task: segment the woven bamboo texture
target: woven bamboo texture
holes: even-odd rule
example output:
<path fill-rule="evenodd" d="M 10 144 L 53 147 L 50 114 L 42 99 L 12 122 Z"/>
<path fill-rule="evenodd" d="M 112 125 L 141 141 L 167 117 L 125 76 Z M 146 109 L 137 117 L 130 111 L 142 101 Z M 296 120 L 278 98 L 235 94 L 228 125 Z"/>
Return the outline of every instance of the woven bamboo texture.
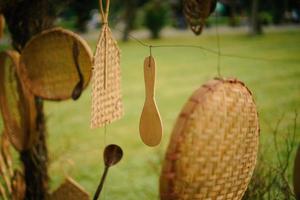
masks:
<path fill-rule="evenodd" d="M 80 80 L 80 79 L 74 58 L 73 46 L 77 44 L 79 53 L 78 60 L 83 79 L 83 89 L 88 85 L 91 76 L 92 60 L 92 51 L 86 42 L 78 35 L 70 31 L 60 28 L 54 28 L 43 32 L 32 38 L 25 46 L 21 54 L 21 62 L 20 73 L 22 80 L 33 94 L 48 100 L 64 100 L 70 98 L 76 85 Z"/>
<path fill-rule="evenodd" d="M 12 157 L 11 155 L 10 148 L 11 146 L 8 138 L 6 133 L 4 131 L 1 136 L 1 142 L 0 163 L 0 172 L 1 176 L 0 181 L 0 199 L 6 200 L 10 199 L 15 200 L 23 200 L 25 195 L 25 188 L 26 188 L 23 175 L 20 171 L 16 170 L 13 169 Z"/>
<path fill-rule="evenodd" d="M 36 118 L 35 105 L 34 98 L 27 90 L 24 86 L 19 80 L 17 70 L 19 63 L 19 53 L 12 51 L 0 52 L 0 107 L 5 130 L 10 140 L 10 141 L 17 150 L 20 151 L 28 149 L 36 142 L 37 136 L 34 123 Z"/>
<path fill-rule="evenodd" d="M 117 43 L 113 37 L 110 29 L 107 24 L 104 24 L 101 33 L 99 41 L 97 45 L 94 61 L 94 67 L 92 81 L 92 106 L 91 127 L 96 128 L 101 127 L 114 121 L 121 118 L 123 115 L 123 107 L 121 91 L 121 81 L 120 58 L 120 51 L 118 47 Z"/>
<path fill-rule="evenodd" d="M 205 21 L 214 10 L 216 6 L 216 0 L 184 0 L 184 14 L 187 21 L 190 26 L 191 30 L 197 35 L 201 34 L 203 28 L 205 24 Z"/>
<path fill-rule="evenodd" d="M 299 200 L 300 198 L 300 147 L 299 145 L 298 150 L 295 161 L 294 172 L 294 189 L 296 197 L 297 200 Z"/>
<path fill-rule="evenodd" d="M 12 160 L 9 147 L 9 143 L 7 135 L 3 132 L 1 136 L 1 143 L 0 162 L 0 187 L 0 197 L 2 197 L 2 199 L 6 200 L 11 196 L 12 190 L 11 177 L 13 176 L 12 165 Z"/>
<path fill-rule="evenodd" d="M 259 138 L 259 130 L 258 117 L 255 104 L 250 91 L 245 86 L 242 82 L 233 79 L 231 80 L 214 80 L 201 87 L 193 94 L 185 105 L 178 118 L 173 131 L 167 152 L 160 180 L 160 190 L 161 200 L 222 200 L 237 200 L 241 199 L 247 187 L 252 175 L 256 162 Z"/>
<path fill-rule="evenodd" d="M 50 200 L 89 200 L 89 196 L 87 192 L 78 184 L 72 179 L 71 178 L 67 178 L 63 184 L 55 191 L 52 194 L 49 199 Z"/>
<path fill-rule="evenodd" d="M 2 38 L 4 34 L 5 22 L 4 16 L 0 14 L 0 40 Z"/>

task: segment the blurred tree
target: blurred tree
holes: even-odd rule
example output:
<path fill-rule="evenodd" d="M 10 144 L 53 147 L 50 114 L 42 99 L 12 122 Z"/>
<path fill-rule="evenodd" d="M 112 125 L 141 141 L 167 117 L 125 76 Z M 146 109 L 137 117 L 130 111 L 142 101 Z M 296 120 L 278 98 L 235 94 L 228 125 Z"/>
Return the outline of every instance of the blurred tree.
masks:
<path fill-rule="evenodd" d="M 138 2 L 137 0 L 124 0 L 125 6 L 125 17 L 124 15 L 125 21 L 125 26 L 123 36 L 123 41 L 128 41 L 130 32 L 133 28 L 137 10 Z"/>
<path fill-rule="evenodd" d="M 0 0 L 0 13 L 4 14 L 8 28 L 10 32 L 14 49 L 20 52 L 30 38 L 42 31 L 52 27 L 58 13 L 68 4 L 69 0 L 62 1 L 58 0 Z M 20 159 L 23 164 L 26 187 L 25 199 L 30 200 L 45 200 L 48 192 L 48 155 L 46 140 L 46 127 L 43 106 L 43 100 L 37 97 L 35 99 L 35 107 L 37 114 L 35 125 L 38 136 L 38 140 L 35 146 L 28 150 L 20 152 Z M 29 133 L 24 133 L 25 135 Z"/>
<path fill-rule="evenodd" d="M 146 4 L 145 11 L 145 24 L 147 28 L 151 31 L 151 37 L 155 39 L 160 37 L 159 36 L 160 32 L 162 28 L 166 25 L 168 12 L 168 8 L 165 2 L 161 2 L 160 0 L 155 0 Z"/>
<path fill-rule="evenodd" d="M 97 8 L 97 0 L 83 0 L 77 1 L 79 0 L 73 0 L 73 1 L 70 6 L 74 11 L 74 13 L 76 17 L 76 22 L 75 27 L 78 31 L 82 32 L 86 32 L 87 28 L 87 22 L 88 22 L 90 18 L 91 10 Z"/>
<path fill-rule="evenodd" d="M 250 32 L 253 36 L 254 35 L 262 34 L 262 26 L 259 15 L 259 4 L 260 0 L 252 0 L 251 12 L 250 23 L 251 27 L 250 25 Z"/>

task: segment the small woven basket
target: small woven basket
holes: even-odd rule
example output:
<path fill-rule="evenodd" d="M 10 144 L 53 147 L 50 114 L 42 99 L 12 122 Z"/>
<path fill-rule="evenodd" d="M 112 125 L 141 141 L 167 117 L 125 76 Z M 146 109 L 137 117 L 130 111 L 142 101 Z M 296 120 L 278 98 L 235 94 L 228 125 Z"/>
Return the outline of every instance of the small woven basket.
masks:
<path fill-rule="evenodd" d="M 255 104 L 250 91 L 245 86 L 242 82 L 235 80 L 214 80 L 197 89 L 185 105 L 179 116 L 173 131 L 163 167 L 160 180 L 160 190 L 161 200 L 204 200 L 208 199 L 215 200 L 224 199 L 228 200 L 232 199 L 237 200 L 241 199 L 250 181 L 256 162 L 259 138 L 259 126 L 258 117 Z"/>
<path fill-rule="evenodd" d="M 49 199 L 50 200 L 89 200 L 89 194 L 77 183 L 72 179 L 71 178 L 67 178 L 63 184 L 55 191 L 52 193 Z"/>
<path fill-rule="evenodd" d="M 118 47 L 117 43 L 113 37 L 110 29 L 107 24 L 103 24 L 102 30 L 99 41 L 97 47 L 94 60 L 94 67 L 92 81 L 92 106 L 91 127 L 96 128 L 101 127 L 114 121 L 121 118 L 123 115 L 123 107 L 121 91 L 121 81 L 120 58 L 120 51 Z"/>
<path fill-rule="evenodd" d="M 16 69 L 19 64 L 19 53 L 12 51 L 0 52 L 0 107 L 5 129 L 10 141 L 17 150 L 20 151 L 28 149 L 35 143 L 37 138 L 37 134 L 35 130 L 35 125 L 36 115 L 34 97 L 30 94 L 19 80 L 17 71 Z"/>
<path fill-rule="evenodd" d="M 22 52 L 21 57 L 20 73 L 22 80 L 32 93 L 36 96 L 38 96 L 48 100 L 64 100 L 71 97 L 76 85 L 80 80 L 79 74 L 76 65 L 76 61 L 74 59 L 73 51 L 74 45 L 78 45 L 78 62 L 83 80 L 83 89 L 88 85 L 91 76 L 92 62 L 92 51 L 88 45 L 79 35 L 67 30 L 59 28 L 54 28 L 38 34 L 27 43 Z"/>
<path fill-rule="evenodd" d="M 201 34 L 204 24 L 205 26 L 205 21 L 209 16 L 215 9 L 217 1 L 215 0 L 184 0 L 184 14 L 187 21 L 190 26 L 191 30 L 197 35 Z"/>

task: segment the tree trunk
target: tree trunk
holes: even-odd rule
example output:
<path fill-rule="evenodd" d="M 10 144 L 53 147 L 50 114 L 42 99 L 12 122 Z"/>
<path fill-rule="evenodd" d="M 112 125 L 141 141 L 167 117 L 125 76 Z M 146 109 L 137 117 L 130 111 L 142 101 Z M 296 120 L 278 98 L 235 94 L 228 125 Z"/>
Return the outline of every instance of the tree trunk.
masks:
<path fill-rule="evenodd" d="M 136 4 L 136 0 L 125 0 L 126 7 L 125 14 L 125 27 L 123 37 L 123 41 L 128 41 L 129 37 L 129 34 L 132 29 L 134 25 L 134 21 L 136 16 L 137 5 Z"/>
<path fill-rule="evenodd" d="M 259 0 L 252 0 L 251 15 L 251 20 L 250 18 L 251 22 L 250 33 L 251 35 L 255 35 L 262 34 L 262 26 L 259 15 Z"/>
<path fill-rule="evenodd" d="M 12 42 L 13 47 L 18 51 L 21 52 L 27 41 L 33 36 L 42 31 L 51 27 L 56 17 L 57 12 L 59 8 L 57 6 L 63 4 L 58 0 L 51 0 L 53 1 L 45 0 L 1 0 L 0 8 L 0 12 L 3 12 L 7 23 L 8 28 L 11 34 Z M 35 131 L 39 134 L 38 140 L 34 147 L 20 153 L 20 158 L 23 164 L 26 187 L 25 200 L 45 200 L 48 192 L 48 180 L 49 180 L 47 167 L 48 161 L 48 154 L 46 140 L 46 128 L 43 107 L 43 102 L 40 98 L 36 97 L 35 100 L 37 116 L 36 120 Z"/>

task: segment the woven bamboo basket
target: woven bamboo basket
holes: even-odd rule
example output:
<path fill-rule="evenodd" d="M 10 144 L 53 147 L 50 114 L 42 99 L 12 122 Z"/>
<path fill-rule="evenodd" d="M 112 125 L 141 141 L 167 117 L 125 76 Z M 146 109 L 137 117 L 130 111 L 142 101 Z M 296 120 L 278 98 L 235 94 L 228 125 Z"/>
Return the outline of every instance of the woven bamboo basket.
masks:
<path fill-rule="evenodd" d="M 187 21 L 190 26 L 191 30 L 197 35 L 201 34 L 203 28 L 205 24 L 205 21 L 209 16 L 215 9 L 217 1 L 215 0 L 184 0 L 184 14 Z"/>
<path fill-rule="evenodd" d="M 37 134 L 35 130 L 35 121 L 36 117 L 34 97 L 30 94 L 24 86 L 19 80 L 16 68 L 19 64 L 19 53 L 12 51 L 0 52 L 0 107 L 5 129 L 10 141 L 17 150 L 20 151 L 28 149 L 35 143 L 37 138 Z"/>
<path fill-rule="evenodd" d="M 232 199 L 236 200 L 241 199 L 250 181 L 256 162 L 259 139 L 259 126 L 258 117 L 255 104 L 251 93 L 242 82 L 235 80 L 224 80 L 218 79 L 209 82 L 196 90 L 185 105 L 178 118 L 172 134 L 163 167 L 160 180 L 160 190 L 161 200 L 202 200 L 206 199 L 215 200 L 224 199 L 228 200 Z"/>
<path fill-rule="evenodd" d="M 78 35 L 70 31 L 60 28 L 53 28 L 35 36 L 25 46 L 21 54 L 20 71 L 21 79 L 33 94 L 48 100 L 64 100 L 72 97 L 74 89 L 80 80 L 80 73 L 83 80 L 82 89 L 86 88 L 90 80 L 92 65 L 92 51 L 86 42 Z M 74 47 L 76 44 L 78 55 L 74 61 Z M 80 72 L 78 72 L 76 63 L 78 63 Z"/>
<path fill-rule="evenodd" d="M 294 172 L 294 189 L 296 197 L 297 200 L 299 200 L 300 198 L 300 146 L 299 146 L 295 161 Z"/>
<path fill-rule="evenodd" d="M 120 51 L 118 47 L 117 43 L 113 37 L 110 29 L 107 24 L 103 24 L 102 30 L 95 54 L 93 75 L 92 82 L 92 106 L 91 127 L 96 128 L 101 127 L 114 121 L 120 119 L 123 115 L 123 107 L 121 91 L 121 81 L 120 58 Z"/>
<path fill-rule="evenodd" d="M 50 200 L 89 200 L 89 194 L 77 183 L 72 179 L 71 178 L 67 178 L 63 184 L 55 191 L 52 193 L 49 199 Z"/>

